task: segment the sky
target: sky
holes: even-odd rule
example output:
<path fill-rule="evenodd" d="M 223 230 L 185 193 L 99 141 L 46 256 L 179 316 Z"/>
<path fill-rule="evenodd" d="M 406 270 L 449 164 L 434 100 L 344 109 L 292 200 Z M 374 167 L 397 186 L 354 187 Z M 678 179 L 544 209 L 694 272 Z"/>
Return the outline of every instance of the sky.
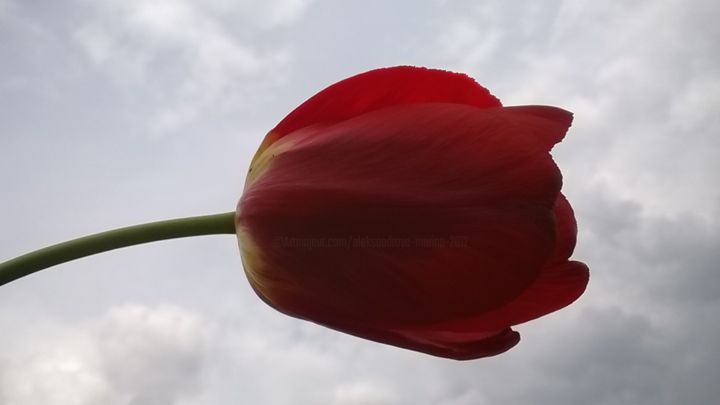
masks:
<path fill-rule="evenodd" d="M 461 363 L 370 342 L 281 315 L 262 303 L 247 285 L 234 236 L 225 235 L 177 240 L 124 249 L 64 264 L 0 287 L 0 405 L 185 405 L 245 403 L 358 405 L 609 404 L 708 404 L 720 397 L 720 323 L 720 219 L 720 136 L 719 2 L 709 0 L 549 0 L 544 2 L 448 0 L 413 1 L 245 0 L 66 0 L 0 0 L 0 259 L 7 259 L 44 246 L 102 230 L 160 219 L 234 211 L 250 159 L 266 132 L 299 103 L 336 80 L 377 67 L 409 64 L 467 72 L 508 105 L 543 104 L 559 106 L 576 113 L 569 136 L 552 152 L 565 177 L 563 189 L 575 208 L 580 230 L 574 258 L 589 264 L 592 279 L 584 296 L 567 309 L 517 327 L 523 338 L 519 345 L 501 356 Z"/>

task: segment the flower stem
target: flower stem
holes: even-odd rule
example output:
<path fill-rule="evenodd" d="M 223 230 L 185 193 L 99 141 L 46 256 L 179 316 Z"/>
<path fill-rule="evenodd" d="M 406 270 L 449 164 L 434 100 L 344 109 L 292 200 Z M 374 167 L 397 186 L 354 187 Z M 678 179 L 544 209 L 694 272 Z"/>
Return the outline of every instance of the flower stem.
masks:
<path fill-rule="evenodd" d="M 0 264 L 0 286 L 43 269 L 90 255 L 124 247 L 162 240 L 194 236 L 218 234 L 235 234 L 234 212 L 220 214 L 183 218 L 154 222 L 116 229 L 83 237 L 54 245 L 20 256 Z"/>

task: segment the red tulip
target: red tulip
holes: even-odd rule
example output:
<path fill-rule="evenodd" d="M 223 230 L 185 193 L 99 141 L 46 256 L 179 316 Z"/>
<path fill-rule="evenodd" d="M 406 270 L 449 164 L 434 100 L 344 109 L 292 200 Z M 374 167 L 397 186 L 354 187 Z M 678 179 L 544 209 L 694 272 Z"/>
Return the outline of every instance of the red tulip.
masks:
<path fill-rule="evenodd" d="M 571 207 L 561 193 L 561 175 L 548 151 L 561 140 L 572 122 L 572 113 L 549 106 L 502 107 L 500 101 L 464 74 L 413 67 L 397 67 L 369 71 L 334 84 L 304 102 L 269 132 L 252 162 L 246 186 L 236 212 L 236 223 L 246 274 L 253 288 L 264 301 L 283 313 L 368 339 L 452 359 L 471 359 L 501 354 L 518 343 L 520 335 L 510 328 L 567 306 L 582 294 L 588 281 L 588 268 L 582 263 L 568 260 L 576 242 L 576 225 Z"/>
<path fill-rule="evenodd" d="M 332 85 L 296 108 L 267 135 L 251 164 L 246 187 L 235 212 L 160 221 L 111 230 L 53 245 L 0 263 L 0 286 L 54 265 L 114 249 L 166 239 L 214 234 L 238 234 L 247 277 L 259 296 L 279 311 L 357 336 L 442 357 L 470 359 L 500 354 L 517 344 L 520 335 L 510 328 L 567 306 L 582 294 L 588 281 L 588 268 L 582 263 L 568 260 L 576 242 L 576 225 L 570 205 L 560 192 L 562 178 L 548 151 L 563 138 L 573 119 L 570 112 L 546 106 L 503 107 L 489 92 L 465 75 L 421 68 L 397 67 L 366 72 Z"/>

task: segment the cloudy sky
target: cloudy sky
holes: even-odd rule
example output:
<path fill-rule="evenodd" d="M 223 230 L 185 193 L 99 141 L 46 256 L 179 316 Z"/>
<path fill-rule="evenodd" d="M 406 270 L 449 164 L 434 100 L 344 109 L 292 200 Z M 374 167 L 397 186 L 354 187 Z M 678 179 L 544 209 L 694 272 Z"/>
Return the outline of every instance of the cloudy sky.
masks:
<path fill-rule="evenodd" d="M 256 299 L 243 275 L 235 238 L 226 235 L 165 242 L 108 253 L 62 265 L 0 288 L 0 405 L 88 405 L 313 404 L 349 405 L 604 404 L 711 404 L 720 394 L 720 325 L 720 219 L 720 136 L 720 55 L 716 52 L 720 37 L 720 3 L 710 0 L 591 1 L 587 0 L 503 1 L 156 0 L 0 0 L 0 258 L 9 258 L 52 243 L 116 227 L 165 218 L 232 211 L 240 194 L 249 160 L 267 130 L 300 102 L 333 81 L 376 67 L 407 63 L 467 72 L 507 104 L 551 104 L 576 113 L 570 136 L 553 152 L 565 176 L 564 190 L 575 206 L 581 229 L 575 258 L 590 264 L 591 280 L 587 293 L 569 309 L 519 327 L 523 341 L 501 357 L 459 363 L 365 341 L 280 315 Z"/>

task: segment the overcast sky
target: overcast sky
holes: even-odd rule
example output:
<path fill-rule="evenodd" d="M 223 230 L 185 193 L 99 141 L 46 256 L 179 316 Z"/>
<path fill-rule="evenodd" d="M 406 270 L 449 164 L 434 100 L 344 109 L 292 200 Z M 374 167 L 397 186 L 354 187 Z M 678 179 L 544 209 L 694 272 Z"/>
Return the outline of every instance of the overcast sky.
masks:
<path fill-rule="evenodd" d="M 586 294 L 570 308 L 517 328 L 524 338 L 518 346 L 499 357 L 459 363 L 357 339 L 281 315 L 263 304 L 247 286 L 234 237 L 226 235 L 164 242 L 108 253 L 62 265 L 0 288 L 0 405 L 191 405 L 248 403 L 290 405 L 676 404 L 711 404 L 720 396 L 720 268 L 720 188 L 720 113 L 720 2 L 709 0 L 594 1 L 584 0 L 512 1 L 132 0 L 0 0 L 0 260 L 53 243 L 116 227 L 165 218 L 232 211 L 240 195 L 249 160 L 267 130 L 304 99 L 336 80 L 376 67 L 410 64 L 464 71 L 474 77 L 507 104 L 551 104 L 573 111 L 576 119 L 568 137 L 553 153 L 565 176 L 564 190 L 576 209 L 580 230 L 575 258 L 590 264 L 591 280 Z"/>

